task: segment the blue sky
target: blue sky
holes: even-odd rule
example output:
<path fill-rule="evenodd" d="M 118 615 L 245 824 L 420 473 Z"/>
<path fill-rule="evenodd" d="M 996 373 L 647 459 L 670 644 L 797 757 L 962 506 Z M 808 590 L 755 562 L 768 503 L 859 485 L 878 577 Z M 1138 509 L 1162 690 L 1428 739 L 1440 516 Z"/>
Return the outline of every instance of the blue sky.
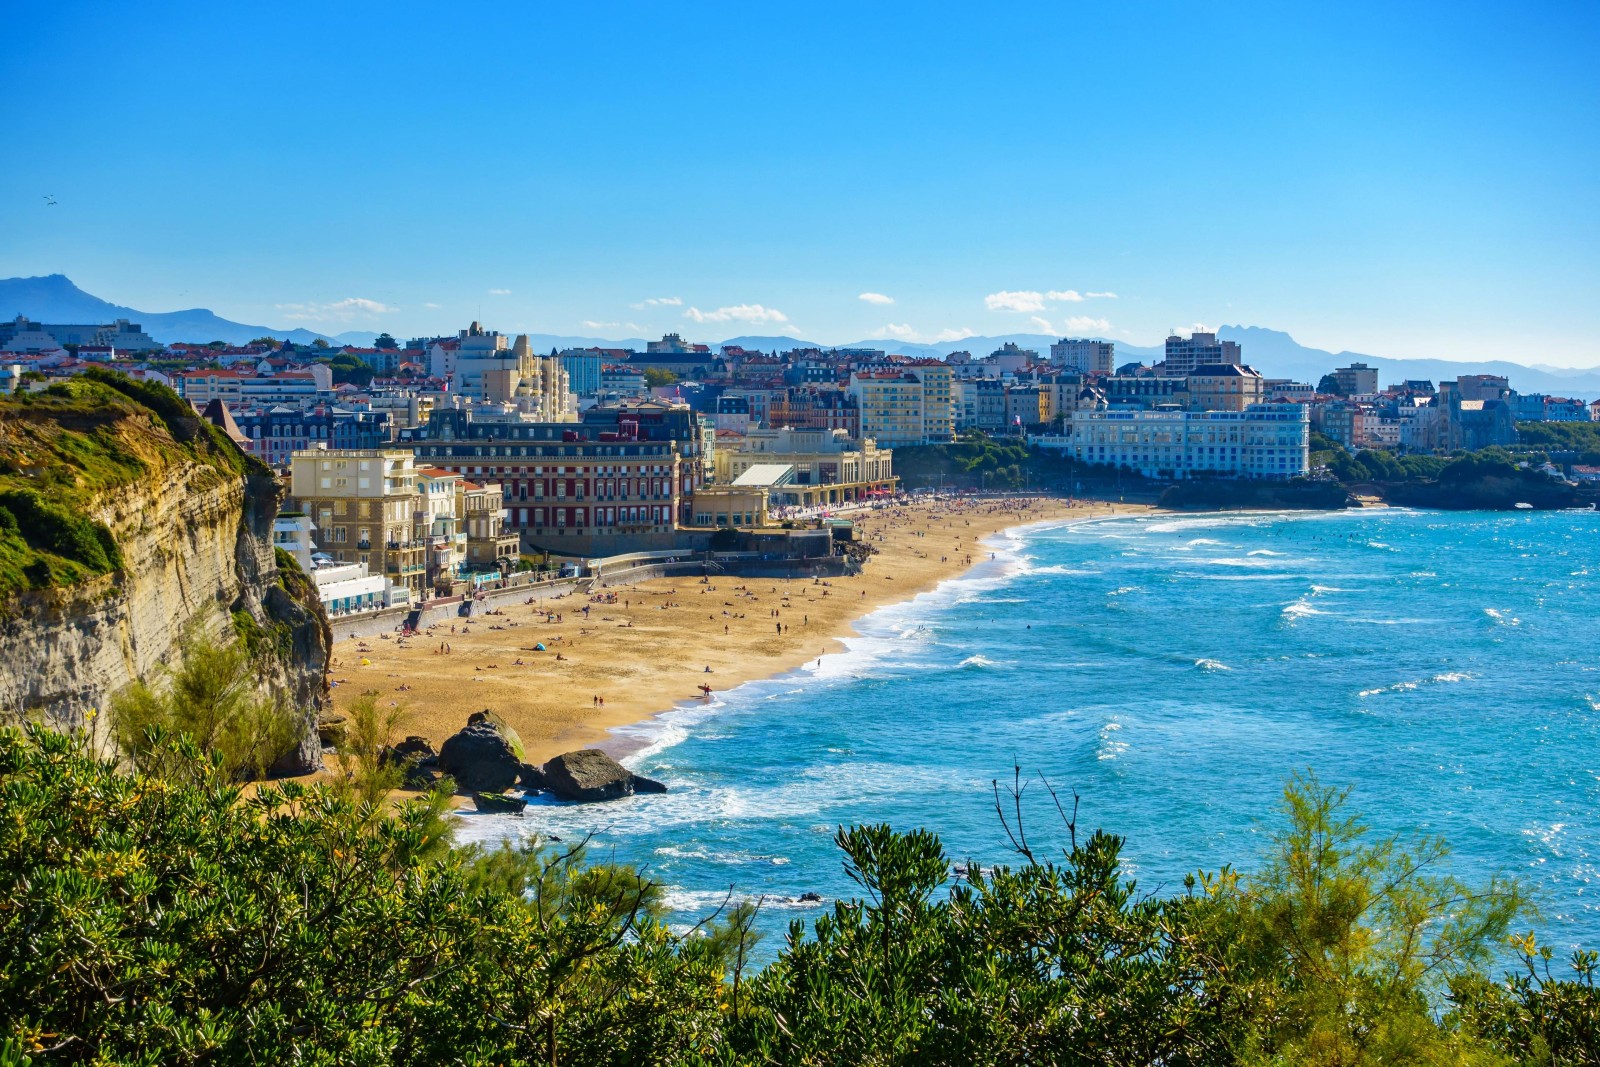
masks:
<path fill-rule="evenodd" d="M 0 66 L 0 276 L 64 272 L 95 295 L 154 312 L 201 305 L 243 322 L 412 333 L 452 330 L 477 317 L 498 328 L 620 337 L 678 330 L 699 338 L 786 333 L 837 344 L 875 335 L 927 340 L 962 332 L 1094 333 L 1144 344 L 1196 323 L 1276 326 L 1308 344 L 1396 357 L 1499 358 L 1573 366 L 1600 365 L 1593 310 L 1599 305 L 1600 4 L 793 4 L 98 4 L 14 2 Z"/>

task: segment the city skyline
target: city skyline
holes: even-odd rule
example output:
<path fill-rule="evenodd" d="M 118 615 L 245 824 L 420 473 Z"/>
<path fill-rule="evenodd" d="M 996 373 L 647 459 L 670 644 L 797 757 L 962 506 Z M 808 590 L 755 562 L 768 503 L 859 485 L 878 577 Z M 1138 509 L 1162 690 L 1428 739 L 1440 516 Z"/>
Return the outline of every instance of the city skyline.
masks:
<path fill-rule="evenodd" d="M 0 180 L 0 276 L 65 273 L 89 291 L 151 312 L 205 306 L 230 319 L 321 331 L 451 332 L 475 318 L 501 329 L 603 337 L 787 335 L 825 343 L 1044 333 L 1156 345 L 1169 331 L 1236 323 L 1286 330 L 1307 345 L 1405 358 L 1498 359 L 1576 367 L 1600 365 L 1584 311 L 1600 277 L 1591 250 L 1600 214 L 1586 188 L 1596 153 L 1595 78 L 1586 65 L 1600 24 L 1587 6 L 1392 9 L 1369 5 L 1310 15 L 1254 6 L 1200 15 L 1180 7 L 1014 9 L 995 19 L 949 10 L 810 8 L 804 17 L 734 8 L 486 11 L 465 25 L 420 5 L 287 6 L 243 17 L 176 3 L 158 11 L 95 11 L 95 32 L 140 66 L 138 79 L 48 77 L 89 17 L 70 3 L 22 11 L 8 69 L 18 90 L 0 104 L 14 146 Z"/>

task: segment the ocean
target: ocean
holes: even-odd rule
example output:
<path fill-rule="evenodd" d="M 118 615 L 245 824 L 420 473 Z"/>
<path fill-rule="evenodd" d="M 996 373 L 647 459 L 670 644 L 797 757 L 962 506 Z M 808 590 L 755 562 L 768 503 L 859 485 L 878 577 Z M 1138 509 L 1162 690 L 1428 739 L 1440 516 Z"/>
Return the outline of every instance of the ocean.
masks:
<path fill-rule="evenodd" d="M 879 821 L 937 831 L 956 862 L 1014 862 L 994 809 L 993 782 L 1023 771 L 1033 842 L 1061 845 L 1066 837 L 1038 777 L 1080 800 L 1079 831 L 1099 827 L 1126 837 L 1125 866 L 1145 892 L 1179 893 L 1185 873 L 1229 864 L 1248 870 L 1263 856 L 1287 775 L 1311 767 L 1325 783 L 1351 786 L 1350 804 L 1379 831 L 1443 836 L 1452 847 L 1450 870 L 1472 880 L 1503 872 L 1526 879 L 1541 909 L 1533 929 L 1557 950 L 1600 946 L 1600 522 L 1596 513 L 1442 513 L 1380 509 L 1345 512 L 1115 518 L 1017 529 L 991 540 L 996 558 L 956 581 L 862 619 L 846 650 L 782 677 L 750 684 L 625 731 L 643 746 L 627 762 L 670 785 L 670 793 L 590 806 L 533 803 L 525 817 L 466 815 L 459 839 L 484 842 L 536 832 L 570 839 L 593 831 L 592 855 L 636 864 L 665 886 L 674 921 L 694 922 L 726 899 L 762 898 L 763 955 L 775 952 L 788 925 L 853 892 L 831 838 L 839 825 Z M 798 902 L 804 892 L 821 893 L 824 904 Z"/>

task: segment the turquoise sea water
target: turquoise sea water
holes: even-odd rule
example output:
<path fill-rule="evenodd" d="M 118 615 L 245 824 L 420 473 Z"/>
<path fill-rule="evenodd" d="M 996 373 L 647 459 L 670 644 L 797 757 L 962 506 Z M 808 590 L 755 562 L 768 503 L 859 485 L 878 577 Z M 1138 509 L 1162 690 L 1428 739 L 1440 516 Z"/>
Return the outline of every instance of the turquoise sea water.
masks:
<path fill-rule="evenodd" d="M 830 839 L 837 825 L 877 820 L 938 831 L 954 859 L 1009 862 L 989 783 L 1010 776 L 1013 761 L 1083 799 L 1079 824 L 1125 835 L 1127 865 L 1146 890 L 1179 891 L 1185 872 L 1258 861 L 1285 775 L 1312 766 L 1327 782 L 1353 785 L 1353 802 L 1380 830 L 1441 834 L 1452 844 L 1454 871 L 1475 878 L 1500 870 L 1527 878 L 1544 909 L 1535 929 L 1553 945 L 1600 947 L 1600 516 L 1590 513 L 1450 514 L 1392 510 L 1343 513 L 1115 519 L 1014 531 L 995 540 L 997 561 L 925 595 L 867 617 L 845 651 L 788 676 L 738 688 L 708 705 L 677 710 L 633 732 L 649 745 L 629 762 L 670 784 L 671 793 L 596 806 L 533 805 L 524 819 L 474 815 L 463 820 L 463 840 L 484 840 L 536 831 L 570 837 L 594 829 L 598 853 L 646 867 L 684 918 L 703 916 L 728 894 L 767 897 L 760 924 L 773 935 L 822 906 L 793 903 L 800 893 L 851 894 Z M 1041 836 L 1055 830 L 1041 793 L 1033 821 Z"/>

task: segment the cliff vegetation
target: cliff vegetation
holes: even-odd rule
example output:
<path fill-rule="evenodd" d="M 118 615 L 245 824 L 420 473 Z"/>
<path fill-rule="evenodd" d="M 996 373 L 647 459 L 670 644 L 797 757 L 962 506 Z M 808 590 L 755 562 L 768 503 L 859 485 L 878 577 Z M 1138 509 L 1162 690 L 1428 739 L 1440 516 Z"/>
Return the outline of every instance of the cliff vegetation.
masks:
<path fill-rule="evenodd" d="M 95 369 L 38 393 L 23 393 L 0 399 L 0 601 L 22 592 L 67 585 L 122 569 L 124 559 L 110 530 L 90 515 L 103 496 L 180 463 L 194 463 L 215 472 L 217 482 L 266 471 L 168 389 Z"/>

